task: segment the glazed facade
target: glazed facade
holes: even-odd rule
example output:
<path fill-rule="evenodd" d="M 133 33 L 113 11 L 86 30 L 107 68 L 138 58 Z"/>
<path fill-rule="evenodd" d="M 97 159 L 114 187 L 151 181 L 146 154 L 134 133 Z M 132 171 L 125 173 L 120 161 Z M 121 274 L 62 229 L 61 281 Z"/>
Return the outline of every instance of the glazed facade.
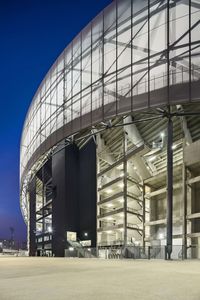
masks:
<path fill-rule="evenodd" d="M 38 89 L 31 103 L 24 125 L 21 141 L 20 166 L 21 190 L 21 206 L 24 217 L 28 221 L 28 201 L 26 185 L 42 157 L 61 141 L 95 125 L 109 119 L 156 107 L 195 102 L 200 100 L 200 41 L 199 37 L 200 27 L 200 2 L 196 0 L 166 0 L 162 1 L 156 0 L 120 0 L 114 1 L 83 29 L 61 54 L 48 72 Z"/>

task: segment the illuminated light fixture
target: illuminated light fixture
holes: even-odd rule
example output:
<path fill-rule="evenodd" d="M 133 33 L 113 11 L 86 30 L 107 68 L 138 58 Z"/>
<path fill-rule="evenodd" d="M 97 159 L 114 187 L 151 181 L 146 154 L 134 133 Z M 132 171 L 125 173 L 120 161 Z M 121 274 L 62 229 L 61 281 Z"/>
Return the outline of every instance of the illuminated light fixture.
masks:
<path fill-rule="evenodd" d="M 119 231 L 122 232 L 124 231 L 124 228 L 120 228 Z"/>
<path fill-rule="evenodd" d="M 108 207 L 112 207 L 115 206 L 111 203 L 108 203 L 107 206 Z"/>
<path fill-rule="evenodd" d="M 118 200 L 120 203 L 124 203 L 124 199 L 120 199 Z"/>
<path fill-rule="evenodd" d="M 85 231 L 84 236 L 87 237 L 88 235 L 87 231 L 86 233 Z"/>
<path fill-rule="evenodd" d="M 111 189 L 110 189 L 106 190 L 107 195 L 108 194 L 110 194 L 114 191 Z"/>
<path fill-rule="evenodd" d="M 123 188 L 124 187 L 124 183 L 119 183 L 118 186 L 119 188 Z"/>
<path fill-rule="evenodd" d="M 147 160 L 150 162 L 151 162 L 155 161 L 156 157 L 157 156 L 152 156 Z"/>
<path fill-rule="evenodd" d="M 116 167 L 117 170 L 121 170 L 123 168 L 122 165 L 120 165 Z"/>
<path fill-rule="evenodd" d="M 164 138 L 165 134 L 166 133 L 162 132 L 160 134 L 161 138 Z"/>
<path fill-rule="evenodd" d="M 132 168 L 135 170 L 137 170 L 137 167 L 135 166 Z"/>
<path fill-rule="evenodd" d="M 111 230 L 106 231 L 108 234 L 110 234 L 114 231 Z"/>
<path fill-rule="evenodd" d="M 107 217 L 107 220 L 113 220 L 113 218 L 111 217 Z"/>
<path fill-rule="evenodd" d="M 47 229 L 49 233 L 52 233 L 52 227 L 50 225 Z"/>
<path fill-rule="evenodd" d="M 69 251 L 74 251 L 74 248 L 73 247 L 69 247 Z"/>
<path fill-rule="evenodd" d="M 172 146 L 172 150 L 176 149 L 178 145 L 176 144 Z"/>
<path fill-rule="evenodd" d="M 159 234 L 159 239 L 164 239 L 164 234 L 162 233 Z"/>

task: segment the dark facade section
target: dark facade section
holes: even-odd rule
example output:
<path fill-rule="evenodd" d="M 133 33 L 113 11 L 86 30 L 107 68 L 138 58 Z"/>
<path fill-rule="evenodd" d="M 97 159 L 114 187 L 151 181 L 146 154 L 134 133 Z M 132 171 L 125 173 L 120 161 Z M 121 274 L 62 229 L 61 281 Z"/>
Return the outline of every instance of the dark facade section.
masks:
<path fill-rule="evenodd" d="M 96 174 L 97 174 L 96 169 L 96 144 L 92 138 L 85 146 L 85 147 L 80 150 L 80 156 L 79 154 L 80 162 L 80 197 L 79 201 L 80 213 L 80 240 L 85 240 L 83 239 L 91 240 L 92 245 L 90 246 L 95 247 L 96 245 L 96 198 L 97 190 L 96 181 L 97 183 Z"/>
<path fill-rule="evenodd" d="M 52 251 L 53 255 L 61 257 L 64 256 L 64 251 L 69 245 L 67 242 L 67 232 L 76 232 L 78 240 L 91 240 L 92 246 L 96 246 L 96 147 L 94 141 L 91 141 L 84 147 L 80 151 L 76 145 L 70 145 L 63 149 L 58 149 L 52 159 L 52 183 L 53 189 L 52 214 Z"/>
<path fill-rule="evenodd" d="M 52 183 L 54 194 L 53 192 L 52 211 L 52 227 L 53 231 L 52 244 L 52 251 L 55 256 L 63 256 L 64 254 L 65 241 L 64 236 L 65 238 L 66 218 L 66 204 L 65 199 L 66 187 L 65 182 L 66 178 L 65 157 L 65 149 L 60 149 L 52 158 Z"/>
<path fill-rule="evenodd" d="M 79 205 L 79 151 L 78 147 L 74 145 L 71 145 L 66 148 L 65 153 L 66 158 L 65 159 L 66 177 L 65 186 L 66 192 L 65 190 L 66 213 L 65 217 L 66 221 L 66 229 L 67 231 L 78 232 L 79 230 L 79 221 L 78 217 Z"/>
<path fill-rule="evenodd" d="M 36 252 L 36 243 L 35 239 L 36 225 L 36 183 L 35 178 L 33 178 L 29 185 L 29 212 L 30 216 L 29 227 L 29 256 L 35 256 Z"/>

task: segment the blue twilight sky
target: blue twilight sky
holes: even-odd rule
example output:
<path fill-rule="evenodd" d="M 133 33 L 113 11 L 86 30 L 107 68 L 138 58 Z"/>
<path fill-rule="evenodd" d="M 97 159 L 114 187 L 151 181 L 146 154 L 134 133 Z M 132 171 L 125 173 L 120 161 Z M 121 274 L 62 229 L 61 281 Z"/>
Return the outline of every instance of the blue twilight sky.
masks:
<path fill-rule="evenodd" d="M 13 0 L 0 0 L 0 238 L 10 238 L 9 227 L 12 226 L 15 228 L 15 239 L 25 240 L 26 236 L 26 227 L 22 218 L 19 205 L 19 152 L 21 131 L 26 113 L 32 98 L 38 86 L 46 73 L 52 64 L 65 47 L 81 29 L 107 5 L 113 1 L 109 0 Z"/>

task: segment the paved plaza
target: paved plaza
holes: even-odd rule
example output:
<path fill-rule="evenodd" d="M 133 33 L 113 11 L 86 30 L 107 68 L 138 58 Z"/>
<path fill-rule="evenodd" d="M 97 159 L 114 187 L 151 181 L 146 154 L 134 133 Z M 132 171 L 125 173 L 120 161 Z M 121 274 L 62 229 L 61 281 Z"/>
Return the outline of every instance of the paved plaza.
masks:
<path fill-rule="evenodd" d="M 200 300 L 200 261 L 175 261 L 119 260 L 85 259 L 74 259 L 58 258 L 0 257 L 0 300 L 71 300 L 75 299 L 86 300 L 127 300 L 147 300 Z"/>

